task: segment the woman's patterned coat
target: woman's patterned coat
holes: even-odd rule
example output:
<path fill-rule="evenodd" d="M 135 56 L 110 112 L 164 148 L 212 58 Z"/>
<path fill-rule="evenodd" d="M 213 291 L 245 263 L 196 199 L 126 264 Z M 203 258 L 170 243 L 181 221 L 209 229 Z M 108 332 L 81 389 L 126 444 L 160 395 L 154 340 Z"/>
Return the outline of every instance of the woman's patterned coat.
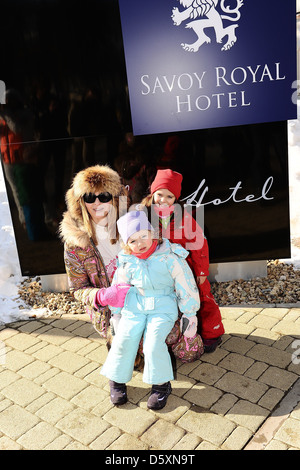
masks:
<path fill-rule="evenodd" d="M 107 338 L 110 314 L 108 307 L 95 307 L 95 296 L 98 288 L 109 287 L 111 279 L 106 276 L 101 259 L 101 255 L 79 221 L 76 222 L 67 211 L 60 226 L 60 232 L 64 241 L 64 256 L 66 272 L 68 277 L 70 291 L 74 296 L 78 300 L 85 304 L 88 313 L 96 329 L 102 337 Z"/>

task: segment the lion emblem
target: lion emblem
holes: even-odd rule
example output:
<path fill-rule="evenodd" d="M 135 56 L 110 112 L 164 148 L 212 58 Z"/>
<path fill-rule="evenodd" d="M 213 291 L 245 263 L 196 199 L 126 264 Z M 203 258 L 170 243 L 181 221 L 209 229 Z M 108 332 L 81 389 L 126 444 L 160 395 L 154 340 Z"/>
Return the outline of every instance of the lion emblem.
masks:
<path fill-rule="evenodd" d="M 183 49 L 190 52 L 197 52 L 204 43 L 211 43 L 211 38 L 203 31 L 208 28 L 214 28 L 216 36 L 216 42 L 222 44 L 223 39 L 227 36 L 227 41 L 220 50 L 225 51 L 230 50 L 237 40 L 235 31 L 238 26 L 237 22 L 241 16 L 240 9 L 243 5 L 243 0 L 233 0 L 236 5 L 232 10 L 230 6 L 225 6 L 225 0 L 220 0 L 220 4 L 217 10 L 219 0 L 179 0 L 180 4 L 185 8 L 182 12 L 176 7 L 173 8 L 171 17 L 175 26 L 179 26 L 183 22 L 189 19 L 194 20 L 186 24 L 186 28 L 192 28 L 198 37 L 194 43 L 190 44 L 182 43 Z M 223 20 L 227 20 L 235 23 L 224 28 Z"/>

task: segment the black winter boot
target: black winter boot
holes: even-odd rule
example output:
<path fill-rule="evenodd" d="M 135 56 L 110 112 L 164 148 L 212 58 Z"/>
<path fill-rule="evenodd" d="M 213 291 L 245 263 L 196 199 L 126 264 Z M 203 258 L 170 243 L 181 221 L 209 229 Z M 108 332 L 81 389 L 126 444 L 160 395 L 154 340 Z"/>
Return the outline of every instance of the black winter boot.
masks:
<path fill-rule="evenodd" d="M 161 409 L 166 405 L 168 396 L 169 396 L 172 390 L 170 381 L 161 385 L 153 385 L 152 387 L 151 394 L 149 398 L 147 403 L 147 407 L 150 409 L 157 410 Z"/>
<path fill-rule="evenodd" d="M 204 352 L 207 353 L 211 353 L 215 351 L 218 345 L 220 345 L 222 342 L 222 338 L 220 337 L 212 339 L 203 339 Z"/>
<path fill-rule="evenodd" d="M 110 396 L 112 404 L 116 405 L 120 405 L 126 403 L 127 401 L 127 391 L 126 384 L 122 383 L 118 383 L 110 380 L 109 382 L 110 388 Z"/>

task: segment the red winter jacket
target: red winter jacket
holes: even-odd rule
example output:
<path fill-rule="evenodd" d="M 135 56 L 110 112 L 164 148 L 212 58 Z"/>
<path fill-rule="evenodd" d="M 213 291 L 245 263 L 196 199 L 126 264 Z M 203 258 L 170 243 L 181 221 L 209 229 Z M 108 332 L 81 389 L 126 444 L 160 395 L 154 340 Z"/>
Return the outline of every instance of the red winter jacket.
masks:
<path fill-rule="evenodd" d="M 172 217 L 166 229 L 162 226 L 161 219 L 159 225 L 161 235 L 165 238 L 169 239 L 172 243 L 177 243 L 184 247 L 189 253 L 187 261 L 195 276 L 209 276 L 209 255 L 208 244 L 201 228 L 193 217 L 188 213 L 184 213 L 181 224 L 176 223 L 177 227 L 174 228 L 174 217 Z"/>

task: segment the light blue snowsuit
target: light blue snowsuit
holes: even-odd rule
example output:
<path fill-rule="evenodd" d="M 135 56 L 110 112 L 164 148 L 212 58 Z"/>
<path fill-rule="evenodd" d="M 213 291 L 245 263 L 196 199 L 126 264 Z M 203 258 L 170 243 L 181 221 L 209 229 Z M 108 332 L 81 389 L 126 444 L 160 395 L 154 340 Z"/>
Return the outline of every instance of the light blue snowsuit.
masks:
<path fill-rule="evenodd" d="M 165 340 L 178 317 L 178 309 L 188 316 L 195 315 L 200 306 L 199 293 L 192 272 L 185 259 L 188 253 L 185 249 L 164 239 L 162 243 L 148 259 L 140 259 L 133 255 L 128 255 L 121 251 L 118 260 L 118 267 L 113 280 L 113 284 L 124 282 L 132 285 L 127 294 L 123 309 L 111 308 L 113 316 L 121 313 L 121 318 L 107 358 L 101 370 L 101 374 L 118 383 L 125 383 L 131 380 L 135 360 L 140 341 L 143 335 L 144 368 L 143 381 L 149 384 L 161 384 L 173 379 L 173 371 L 170 357 Z"/>

